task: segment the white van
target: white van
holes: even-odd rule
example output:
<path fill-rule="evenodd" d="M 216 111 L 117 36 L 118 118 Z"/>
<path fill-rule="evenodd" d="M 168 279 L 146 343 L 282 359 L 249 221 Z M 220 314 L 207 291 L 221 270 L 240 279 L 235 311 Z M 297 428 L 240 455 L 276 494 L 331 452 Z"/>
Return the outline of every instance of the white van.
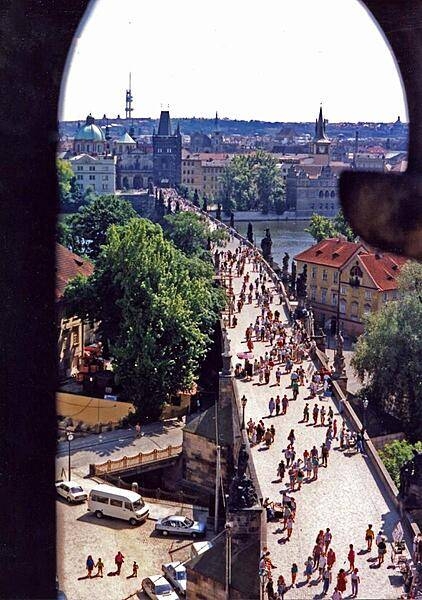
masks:
<path fill-rule="evenodd" d="M 142 496 L 135 492 L 119 488 L 104 484 L 101 484 L 91 489 L 88 499 L 88 511 L 94 512 L 97 518 L 102 518 L 104 515 L 129 521 L 132 526 L 145 521 L 148 517 L 149 513 L 149 506 L 145 504 Z"/>

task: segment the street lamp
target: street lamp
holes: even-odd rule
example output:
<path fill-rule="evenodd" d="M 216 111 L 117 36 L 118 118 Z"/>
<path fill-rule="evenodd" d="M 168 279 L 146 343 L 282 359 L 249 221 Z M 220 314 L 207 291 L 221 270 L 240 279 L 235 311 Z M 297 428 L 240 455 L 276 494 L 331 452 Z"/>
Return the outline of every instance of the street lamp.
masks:
<path fill-rule="evenodd" d="M 363 416 L 363 428 L 365 432 L 366 430 L 366 414 L 369 402 L 367 398 L 364 398 L 363 401 L 363 409 L 364 407 Z"/>
<path fill-rule="evenodd" d="M 74 435 L 71 433 L 67 433 L 66 436 L 67 436 L 68 446 L 68 472 L 69 482 L 71 479 L 71 451 L 70 453 L 71 447 L 71 443 L 74 438 Z"/>
<path fill-rule="evenodd" d="M 245 395 L 243 395 L 241 399 L 242 411 L 242 421 L 241 430 L 244 430 L 245 428 L 245 408 L 247 403 L 247 399 Z"/>

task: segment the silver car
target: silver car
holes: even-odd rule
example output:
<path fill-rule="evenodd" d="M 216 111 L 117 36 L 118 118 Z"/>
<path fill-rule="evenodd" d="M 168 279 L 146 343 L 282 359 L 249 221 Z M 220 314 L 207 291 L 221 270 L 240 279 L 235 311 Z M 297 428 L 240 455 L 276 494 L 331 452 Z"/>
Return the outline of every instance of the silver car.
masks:
<path fill-rule="evenodd" d="M 184 596 L 186 595 L 186 582 L 187 578 L 186 569 L 182 562 L 173 562 L 162 565 L 162 570 L 166 579 L 168 579 L 173 586 L 178 591 Z"/>
<path fill-rule="evenodd" d="M 156 575 L 147 577 L 142 580 L 142 588 L 146 595 L 153 600 L 179 600 L 178 596 L 169 583 L 162 575 Z"/>
<path fill-rule="evenodd" d="M 159 532 L 163 535 L 182 535 L 195 538 L 196 537 L 204 535 L 206 531 L 206 524 L 201 522 L 195 521 L 183 515 L 172 515 L 156 521 L 155 530 Z"/>

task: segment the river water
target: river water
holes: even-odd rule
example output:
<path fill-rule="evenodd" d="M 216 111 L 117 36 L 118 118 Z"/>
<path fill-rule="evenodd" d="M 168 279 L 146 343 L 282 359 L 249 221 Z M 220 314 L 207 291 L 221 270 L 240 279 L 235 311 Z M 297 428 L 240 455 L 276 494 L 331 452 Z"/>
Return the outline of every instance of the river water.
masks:
<path fill-rule="evenodd" d="M 303 221 L 251 221 L 253 226 L 253 231 L 256 245 L 260 248 L 262 238 L 265 237 L 265 230 L 269 227 L 272 240 L 272 254 L 275 261 L 281 266 L 283 256 L 286 251 L 292 259 L 296 255 L 315 243 L 311 235 L 303 230 L 309 225 L 309 222 Z M 238 232 L 246 238 L 248 224 L 247 222 L 236 222 L 235 226 Z"/>

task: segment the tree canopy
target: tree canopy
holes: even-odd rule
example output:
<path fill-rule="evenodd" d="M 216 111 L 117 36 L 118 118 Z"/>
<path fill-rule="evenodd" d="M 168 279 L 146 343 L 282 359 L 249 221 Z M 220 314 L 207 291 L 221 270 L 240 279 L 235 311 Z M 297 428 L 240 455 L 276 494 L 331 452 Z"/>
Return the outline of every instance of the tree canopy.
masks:
<path fill-rule="evenodd" d="M 367 320 L 364 334 L 358 340 L 352 361 L 352 365 L 361 378 L 367 377 L 368 383 L 364 391 L 370 401 L 378 405 L 386 412 L 396 417 L 402 421 L 407 431 L 411 433 L 420 427 L 422 412 L 422 305 L 418 289 L 422 281 L 422 265 L 415 263 L 407 263 L 403 268 L 399 281 L 399 300 L 385 303 L 379 311 L 370 315 Z"/>
<path fill-rule="evenodd" d="M 76 179 L 69 161 L 61 159 L 58 159 L 56 163 L 59 195 L 60 208 L 61 212 L 75 212 L 83 204 L 87 201 L 89 194 L 83 194 L 76 185 Z"/>
<path fill-rule="evenodd" d="M 228 214 L 233 210 L 260 210 L 264 213 L 274 210 L 280 214 L 284 209 L 284 183 L 275 158 L 268 153 L 260 151 L 253 154 L 234 156 L 222 173 L 222 197 L 224 210 Z"/>
<path fill-rule="evenodd" d="M 132 218 L 136 217 L 136 213 L 129 202 L 116 196 L 110 195 L 105 196 L 92 196 L 87 205 L 81 207 L 78 212 L 72 215 L 68 215 L 60 226 L 59 233 L 59 241 L 68 247 L 77 254 L 85 255 L 91 259 L 96 259 L 100 252 L 101 247 L 106 241 L 108 228 L 112 225 L 122 225 L 128 222 Z"/>
<path fill-rule="evenodd" d="M 356 236 L 346 220 L 342 211 L 340 210 L 337 216 L 333 219 L 317 214 L 313 214 L 310 221 L 309 227 L 305 229 L 318 243 L 324 239 L 334 238 L 340 235 L 345 237 L 349 241 L 356 241 Z"/>
<path fill-rule="evenodd" d="M 114 362 L 116 375 L 122 388 L 121 398 L 135 403 L 139 417 L 158 418 L 163 402 L 178 391 L 190 388 L 195 380 L 201 362 L 211 343 L 211 334 L 225 299 L 223 292 L 213 285 L 213 267 L 196 256 L 189 258 L 164 236 L 161 227 L 138 217 L 120 226 L 112 226 L 108 229 L 107 241 L 98 257 L 94 274 L 89 278 L 77 278 L 67 286 L 65 293 L 69 312 L 101 322 L 100 331 L 105 347 L 109 347 Z"/>

